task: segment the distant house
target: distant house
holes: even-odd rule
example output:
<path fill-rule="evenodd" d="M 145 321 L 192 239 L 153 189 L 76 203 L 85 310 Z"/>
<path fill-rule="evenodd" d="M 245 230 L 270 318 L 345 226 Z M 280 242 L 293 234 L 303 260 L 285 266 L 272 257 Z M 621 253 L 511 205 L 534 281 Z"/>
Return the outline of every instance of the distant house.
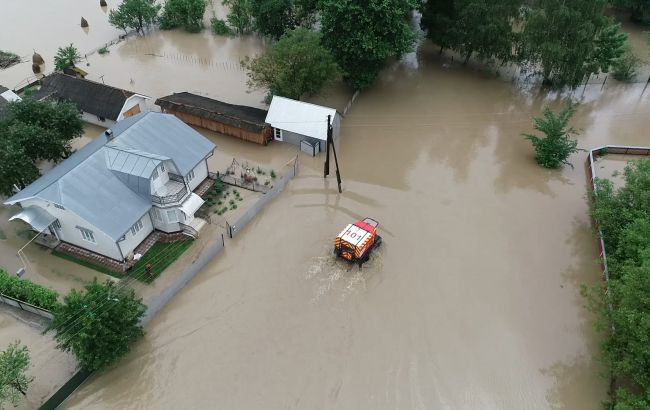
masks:
<path fill-rule="evenodd" d="M 172 115 L 150 112 L 136 115 L 119 122 L 33 183 L 5 201 L 7 205 L 19 204 L 23 209 L 11 218 L 24 220 L 36 231 L 51 235 L 68 247 L 80 248 L 115 261 L 121 262 L 155 231 L 167 233 L 180 232 L 194 237 L 205 222 L 194 216 L 204 201 L 192 191 L 210 181 L 207 160 L 214 153 L 215 145 L 190 127 Z"/>
<path fill-rule="evenodd" d="M 150 97 L 89 80 L 61 73 L 53 73 L 43 78 L 41 88 L 31 96 L 39 100 L 47 99 L 64 100 L 74 103 L 81 112 L 83 121 L 105 127 L 112 127 L 115 122 L 139 113 L 148 111 L 146 102 Z"/>
<path fill-rule="evenodd" d="M 7 105 L 11 102 L 18 101 L 22 99 L 11 90 L 5 87 L 0 86 L 0 119 L 3 118 Z"/>
<path fill-rule="evenodd" d="M 252 142 L 265 145 L 272 139 L 271 133 L 265 122 L 267 111 L 251 107 L 231 104 L 186 92 L 182 92 L 159 98 L 155 101 L 156 105 L 160 106 L 163 112 L 174 114 L 186 123 Z"/>
<path fill-rule="evenodd" d="M 330 116 L 330 123 L 333 128 L 333 137 L 337 138 L 340 132 L 340 125 L 341 117 L 335 109 L 281 97 L 274 95 L 265 121 L 273 127 L 273 135 L 275 140 L 282 141 L 299 146 L 304 151 L 314 155 L 326 150 L 327 130 L 327 117 Z"/>

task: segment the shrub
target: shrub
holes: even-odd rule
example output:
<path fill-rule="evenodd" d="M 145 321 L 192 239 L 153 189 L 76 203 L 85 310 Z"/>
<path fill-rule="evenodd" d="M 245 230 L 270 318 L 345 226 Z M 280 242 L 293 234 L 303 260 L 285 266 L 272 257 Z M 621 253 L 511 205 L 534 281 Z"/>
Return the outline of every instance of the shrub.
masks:
<path fill-rule="evenodd" d="M 638 69 L 640 68 L 643 62 L 641 58 L 636 55 L 629 44 L 626 45 L 623 55 L 615 60 L 612 65 L 613 75 L 618 81 L 631 81 L 637 74 Z"/>
<path fill-rule="evenodd" d="M 55 291 L 36 284 L 28 280 L 19 278 L 10 274 L 5 271 L 0 269 L 0 293 L 8 296 L 47 310 L 54 310 L 58 305 L 58 293 Z"/>
<path fill-rule="evenodd" d="M 179 27 L 183 27 L 188 32 L 199 32 L 203 27 L 203 17 L 205 10 L 207 4 L 205 0 L 166 0 L 160 20 L 160 27 L 165 30 Z"/>
<path fill-rule="evenodd" d="M 569 121 L 575 112 L 574 105 L 569 105 L 557 115 L 552 112 L 547 106 L 543 113 L 543 117 L 538 117 L 534 118 L 534 128 L 546 135 L 541 138 L 531 134 L 523 134 L 524 137 L 533 143 L 536 153 L 536 161 L 542 166 L 546 168 L 556 169 L 562 167 L 564 164 L 572 166 L 567 160 L 570 155 L 578 151 L 577 145 L 577 141 L 570 138 L 573 135 L 577 135 L 577 132 L 571 128 L 566 128 Z"/>
<path fill-rule="evenodd" d="M 232 31 L 228 26 L 225 20 L 223 20 L 215 17 L 211 19 L 211 24 L 212 32 L 217 35 L 231 35 Z"/>
<path fill-rule="evenodd" d="M 270 173 L 271 178 L 275 179 L 277 176 L 274 170 L 271 170 Z"/>
<path fill-rule="evenodd" d="M 101 55 L 109 53 L 109 51 L 107 47 L 103 47 L 97 51 Z"/>

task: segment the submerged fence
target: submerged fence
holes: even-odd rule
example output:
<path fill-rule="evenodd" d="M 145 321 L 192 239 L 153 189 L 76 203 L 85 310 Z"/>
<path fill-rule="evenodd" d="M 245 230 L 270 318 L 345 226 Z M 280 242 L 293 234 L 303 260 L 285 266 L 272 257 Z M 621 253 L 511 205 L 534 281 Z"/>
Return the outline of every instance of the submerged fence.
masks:
<path fill-rule="evenodd" d="M 298 161 L 298 155 L 286 165 L 286 171 L 282 177 L 274 182 L 274 186 L 265 193 L 254 205 L 235 221 L 235 223 L 226 225 L 227 232 L 229 237 L 232 238 L 238 234 L 268 203 L 283 191 L 288 183 L 294 178 L 298 171 L 299 166 Z"/>
<path fill-rule="evenodd" d="M 49 320 L 52 320 L 54 316 L 49 310 L 43 309 L 12 297 L 0 294 L 0 302 L 11 306 L 19 308 L 22 310 L 27 311 L 42 317 Z"/>

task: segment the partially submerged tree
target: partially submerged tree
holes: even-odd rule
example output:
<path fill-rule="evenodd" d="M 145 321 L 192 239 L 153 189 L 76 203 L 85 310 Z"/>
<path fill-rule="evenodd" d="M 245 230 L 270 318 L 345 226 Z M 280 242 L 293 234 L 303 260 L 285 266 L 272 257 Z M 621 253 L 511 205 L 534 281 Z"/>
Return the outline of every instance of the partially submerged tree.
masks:
<path fill-rule="evenodd" d="M 280 38 L 286 32 L 300 26 L 309 28 L 314 23 L 316 13 L 318 9 L 318 0 L 251 0 L 251 7 L 255 28 L 261 34 L 276 39 Z"/>
<path fill-rule="evenodd" d="M 537 117 L 533 119 L 535 129 L 543 133 L 543 138 L 532 134 L 523 134 L 524 137 L 533 143 L 536 153 L 536 161 L 542 166 L 546 168 L 556 169 L 566 165 L 573 165 L 567 161 L 570 155 L 578 151 L 577 145 L 577 141 L 570 137 L 578 133 L 572 128 L 568 128 L 568 123 L 575 112 L 575 106 L 569 105 L 556 115 L 547 107 L 544 111 L 542 117 Z"/>
<path fill-rule="evenodd" d="M 155 23 L 161 6 L 156 4 L 151 0 L 124 0 L 116 10 L 111 10 L 109 14 L 109 23 L 115 27 L 124 30 L 126 34 L 128 29 L 134 29 L 138 32 L 143 32 L 144 28 Z"/>
<path fill-rule="evenodd" d="M 613 61 L 612 66 L 613 76 L 620 81 L 631 81 L 637 75 L 639 68 L 643 65 L 643 60 L 635 54 L 630 45 L 626 43 L 623 54 L 618 58 Z"/>
<path fill-rule="evenodd" d="M 98 370 L 116 362 L 128 352 L 135 341 L 144 335 L 140 321 L 146 310 L 146 306 L 142 303 L 142 299 L 137 297 L 132 289 L 124 287 L 118 287 L 112 282 L 98 283 L 96 280 L 85 285 L 85 292 L 80 292 L 73 289 L 64 299 L 64 304 L 55 310 L 53 321 L 49 324 L 48 330 L 54 330 L 57 347 L 65 351 L 70 351 L 74 353 L 80 365 L 87 370 Z"/>
<path fill-rule="evenodd" d="M 4 408 L 4 404 L 10 404 L 17 406 L 22 396 L 25 396 L 28 388 L 33 379 L 25 375 L 30 363 L 29 351 L 26 346 L 22 345 L 17 341 L 8 346 L 3 352 L 0 352 L 0 409 Z"/>
<path fill-rule="evenodd" d="M 57 53 L 54 58 L 55 70 L 59 71 L 63 71 L 64 69 L 72 67 L 81 60 L 81 56 L 76 48 L 75 48 L 72 43 L 68 46 L 64 47 L 59 47 Z"/>
<path fill-rule="evenodd" d="M 391 57 L 399 56 L 413 49 L 415 35 L 409 25 L 409 14 L 417 5 L 414 0 L 323 0 L 321 20 L 323 37 L 323 43 L 332 53 L 335 59 L 344 72 L 344 79 L 356 89 L 364 89 L 372 85 L 386 62 Z"/>
<path fill-rule="evenodd" d="M 161 16 L 160 21 L 162 29 L 171 29 L 180 27 L 189 32 L 199 32 L 203 27 L 203 18 L 207 4 L 205 0 L 166 0 Z"/>
<path fill-rule="evenodd" d="M 623 53 L 623 47 L 626 37 L 612 19 L 604 14 L 608 0 L 537 0 L 533 6 L 526 19 L 519 51 L 519 58 L 535 71 L 539 67 L 545 83 L 556 88 L 567 86 L 575 88 L 593 73 L 607 72 L 615 59 L 619 58 Z"/>
<path fill-rule="evenodd" d="M 227 17 L 227 20 L 230 26 L 234 29 L 237 34 L 246 34 L 253 30 L 252 5 L 253 7 L 252 0 L 223 0 L 223 4 L 229 7 L 230 11 Z"/>
<path fill-rule="evenodd" d="M 284 35 L 262 55 L 252 60 L 243 61 L 243 65 L 248 71 L 248 85 L 252 88 L 264 88 L 268 90 L 267 101 L 274 95 L 279 95 L 294 99 L 299 99 L 306 94 L 314 94 L 321 90 L 325 85 L 330 84 L 340 78 L 340 70 L 330 52 L 321 45 L 321 34 L 304 28 L 297 28 Z"/>
<path fill-rule="evenodd" d="M 56 162 L 68 156 L 71 151 L 70 141 L 74 138 L 81 136 L 83 132 L 83 128 L 79 112 L 72 103 L 64 103 L 42 102 L 26 98 L 21 101 L 13 102 L 8 105 L 6 116 L 0 123 L 0 193 L 4 195 L 11 195 L 15 184 L 20 190 L 39 177 L 37 162 L 46 160 Z"/>

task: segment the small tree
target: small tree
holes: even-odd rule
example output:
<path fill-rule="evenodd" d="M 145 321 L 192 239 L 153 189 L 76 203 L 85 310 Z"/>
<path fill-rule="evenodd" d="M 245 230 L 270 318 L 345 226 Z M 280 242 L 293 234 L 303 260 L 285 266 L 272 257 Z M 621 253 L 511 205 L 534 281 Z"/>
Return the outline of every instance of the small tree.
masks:
<path fill-rule="evenodd" d="M 138 32 L 142 32 L 144 27 L 155 23 L 161 6 L 156 4 L 151 0 L 124 0 L 116 10 L 111 10 L 109 14 L 109 23 L 115 27 L 124 30 L 126 34 L 128 29 L 134 29 Z"/>
<path fill-rule="evenodd" d="M 116 362 L 128 352 L 132 344 L 144 334 L 140 321 L 146 310 L 146 306 L 142 302 L 135 294 L 133 290 L 115 286 L 113 282 L 99 283 L 95 280 L 85 286 L 85 293 L 73 289 L 64 299 L 64 304 L 53 312 L 55 316 L 47 330 L 54 330 L 57 347 L 65 351 L 70 351 L 74 353 L 80 365 L 86 370 L 96 370 Z"/>
<path fill-rule="evenodd" d="M 187 32 L 199 32 L 203 26 L 203 18 L 206 6 L 206 0 L 167 0 L 164 7 L 160 21 L 162 29 L 171 29 L 179 27 L 183 27 Z"/>
<path fill-rule="evenodd" d="M 534 128 L 546 135 L 540 138 L 532 134 L 523 134 L 524 137 L 533 143 L 536 153 L 536 160 L 542 167 L 556 169 L 566 164 L 572 166 L 567 160 L 570 155 L 578 151 L 577 142 L 569 137 L 579 134 L 572 128 L 567 128 L 567 124 L 575 112 L 575 107 L 570 104 L 557 115 L 552 112 L 548 107 L 543 111 L 543 116 L 534 118 Z"/>
<path fill-rule="evenodd" d="M 613 74 L 616 79 L 620 81 L 631 81 L 637 74 L 638 69 L 642 66 L 643 60 L 638 56 L 634 52 L 629 44 L 626 44 L 625 46 L 623 55 L 616 59 L 612 64 Z"/>
<path fill-rule="evenodd" d="M 81 56 L 76 48 L 75 48 L 72 43 L 66 47 L 59 47 L 57 53 L 54 58 L 55 70 L 62 71 L 67 68 L 72 67 L 81 60 Z"/>
<path fill-rule="evenodd" d="M 244 34 L 248 33 L 253 29 L 252 8 L 252 4 L 251 0 L 223 0 L 223 4 L 229 7 L 230 11 L 227 17 L 227 20 L 231 27 L 233 27 L 238 34 Z"/>
<path fill-rule="evenodd" d="M 10 403 L 14 406 L 18 405 L 21 395 L 25 396 L 30 383 L 34 379 L 27 377 L 26 372 L 30 363 L 30 359 L 28 350 L 26 346 L 23 346 L 17 341 L 8 346 L 7 349 L 0 353 L 0 410 L 5 403 Z"/>
<path fill-rule="evenodd" d="M 340 71 L 331 54 L 320 44 L 321 34 L 302 28 L 297 28 L 284 35 L 262 55 L 252 60 L 245 60 L 242 64 L 248 71 L 248 84 L 250 88 L 265 88 L 269 90 L 267 101 L 274 95 L 279 95 L 294 99 L 298 99 L 305 94 L 314 94 L 340 77 Z"/>

